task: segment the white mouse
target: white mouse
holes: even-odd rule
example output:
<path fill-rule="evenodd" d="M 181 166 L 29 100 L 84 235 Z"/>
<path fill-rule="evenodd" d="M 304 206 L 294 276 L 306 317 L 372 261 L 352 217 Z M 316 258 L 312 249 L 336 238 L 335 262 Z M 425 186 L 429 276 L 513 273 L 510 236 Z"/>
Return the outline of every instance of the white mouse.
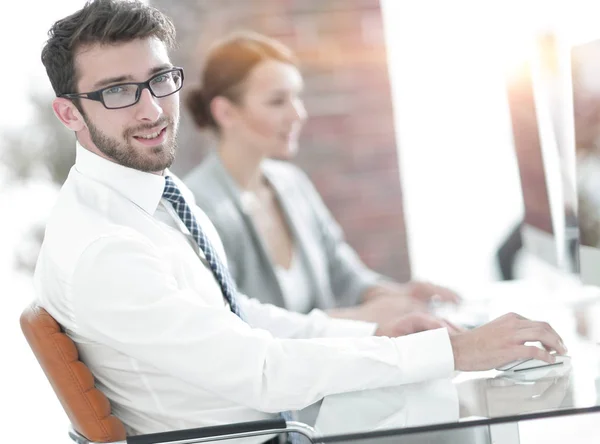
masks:
<path fill-rule="evenodd" d="M 555 363 L 550 363 L 536 359 L 530 359 L 516 360 L 508 363 L 495 369 L 502 371 L 518 372 L 522 371 L 542 368 L 561 365 L 566 362 L 571 358 L 565 355 L 555 355 Z"/>

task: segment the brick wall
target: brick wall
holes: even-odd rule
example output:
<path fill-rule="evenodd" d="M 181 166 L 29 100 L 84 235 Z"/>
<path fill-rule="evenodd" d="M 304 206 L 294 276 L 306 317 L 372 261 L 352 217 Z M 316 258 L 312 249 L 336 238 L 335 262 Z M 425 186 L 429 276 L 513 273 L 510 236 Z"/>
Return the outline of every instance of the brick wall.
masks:
<path fill-rule="evenodd" d="M 187 85 L 198 82 L 204 54 L 210 43 L 236 29 L 254 30 L 278 39 L 293 49 L 299 58 L 306 85 L 305 102 L 309 117 L 300 139 L 300 152 L 295 162 L 308 173 L 334 215 L 344 229 L 349 242 L 369 266 L 396 279 L 405 280 L 410 277 L 395 141 L 390 90 L 379 0 L 150 0 L 151 4 L 168 14 L 177 27 L 179 48 L 173 55 L 174 63 L 185 66 Z M 183 111 L 178 158 L 172 170 L 182 175 L 200 161 L 213 143 L 209 136 L 199 134 Z"/>

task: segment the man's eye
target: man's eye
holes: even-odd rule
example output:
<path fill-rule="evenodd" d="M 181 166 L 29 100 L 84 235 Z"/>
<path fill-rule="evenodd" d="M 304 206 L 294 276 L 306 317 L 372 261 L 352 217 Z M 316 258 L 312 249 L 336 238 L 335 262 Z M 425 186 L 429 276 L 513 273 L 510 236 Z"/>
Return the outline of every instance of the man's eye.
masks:
<path fill-rule="evenodd" d="M 152 81 L 152 83 L 162 83 L 166 82 L 170 80 L 171 76 L 170 74 L 165 74 L 155 77 Z"/>
<path fill-rule="evenodd" d="M 104 90 L 104 94 L 118 94 L 124 92 L 125 88 L 122 86 L 115 86 Z"/>

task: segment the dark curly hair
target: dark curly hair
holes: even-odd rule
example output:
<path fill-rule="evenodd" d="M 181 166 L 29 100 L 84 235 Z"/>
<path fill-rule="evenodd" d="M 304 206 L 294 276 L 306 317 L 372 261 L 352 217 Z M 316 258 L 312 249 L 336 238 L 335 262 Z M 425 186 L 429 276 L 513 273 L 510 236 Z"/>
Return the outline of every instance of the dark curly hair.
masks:
<path fill-rule="evenodd" d="M 57 96 L 67 93 L 75 93 L 78 79 L 74 61 L 76 53 L 83 45 L 96 44 L 111 44 L 131 41 L 137 39 L 155 37 L 164 42 L 170 49 L 175 43 L 175 29 L 173 23 L 159 11 L 138 1 L 110 0 L 89 0 L 83 8 L 69 16 L 54 23 L 48 33 L 49 37 L 41 53 L 41 58 L 54 91 Z"/>

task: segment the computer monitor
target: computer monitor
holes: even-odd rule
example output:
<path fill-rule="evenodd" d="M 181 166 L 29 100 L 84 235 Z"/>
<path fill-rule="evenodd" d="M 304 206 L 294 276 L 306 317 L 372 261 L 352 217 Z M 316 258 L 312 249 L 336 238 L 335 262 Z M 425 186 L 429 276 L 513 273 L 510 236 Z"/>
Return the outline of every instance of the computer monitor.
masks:
<path fill-rule="evenodd" d="M 571 70 L 576 162 L 577 194 L 578 221 L 580 236 L 580 245 L 579 252 L 582 283 L 600 286 L 600 38 L 572 46 L 570 53 L 571 57 Z"/>
<path fill-rule="evenodd" d="M 577 332 L 595 340 L 600 338 L 600 195 L 600 39 L 574 46 L 555 32 L 544 32 L 537 36 L 526 61 L 508 77 L 507 88 L 515 151 L 521 180 L 524 214 L 521 232 L 523 249 L 541 261 L 544 266 L 534 270 L 542 273 L 543 288 L 549 298 L 564 303 L 565 308 L 572 307 Z"/>
<path fill-rule="evenodd" d="M 556 185 L 555 171 L 551 162 L 551 146 L 549 142 L 547 129 L 548 113 L 543 104 L 545 99 L 540 82 L 540 72 L 541 60 L 547 57 L 552 47 L 545 38 L 540 38 L 530 55 L 507 73 L 507 96 L 511 120 L 514 146 L 521 184 L 524 209 L 524 215 L 520 230 L 522 246 L 525 251 L 553 267 L 559 267 L 561 263 L 560 252 L 557 241 L 557 235 L 561 225 L 558 220 L 557 204 L 561 201 Z"/>
<path fill-rule="evenodd" d="M 520 173 L 525 214 L 521 232 L 524 249 L 563 273 L 569 273 L 586 285 L 600 286 L 600 39 L 574 45 L 559 37 L 553 32 L 539 34 L 535 42 L 531 55 L 523 65 L 508 78 L 507 87 L 515 150 Z"/>

